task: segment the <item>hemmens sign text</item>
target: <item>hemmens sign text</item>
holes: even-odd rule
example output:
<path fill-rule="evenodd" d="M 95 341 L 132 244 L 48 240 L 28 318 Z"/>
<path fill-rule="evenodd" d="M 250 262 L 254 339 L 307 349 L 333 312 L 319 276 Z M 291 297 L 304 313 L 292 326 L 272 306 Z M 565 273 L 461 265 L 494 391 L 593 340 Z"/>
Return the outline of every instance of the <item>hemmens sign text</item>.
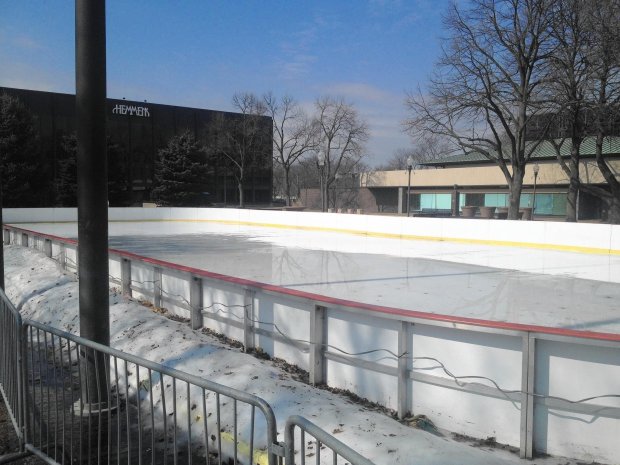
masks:
<path fill-rule="evenodd" d="M 133 115 L 143 117 L 150 117 L 150 115 L 148 107 L 128 105 L 116 104 L 112 111 L 113 114 L 118 114 L 125 115 L 127 114 L 133 116 Z"/>

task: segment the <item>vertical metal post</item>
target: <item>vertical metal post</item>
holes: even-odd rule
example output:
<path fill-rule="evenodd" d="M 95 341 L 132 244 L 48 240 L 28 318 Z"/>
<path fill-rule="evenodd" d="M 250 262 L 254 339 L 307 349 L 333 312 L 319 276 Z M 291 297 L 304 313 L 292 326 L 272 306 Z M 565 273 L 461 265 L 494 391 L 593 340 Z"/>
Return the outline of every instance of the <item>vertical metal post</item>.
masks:
<path fill-rule="evenodd" d="M 158 308 L 162 308 L 162 269 L 156 266 L 153 270 L 153 305 Z"/>
<path fill-rule="evenodd" d="M 407 215 L 409 218 L 411 209 L 410 208 L 410 203 L 411 179 L 411 175 L 412 167 L 408 165 L 408 178 L 407 197 L 407 204 L 406 202 L 407 208 Z"/>
<path fill-rule="evenodd" d="M 520 457 L 529 459 L 533 458 L 534 415 L 534 404 L 535 376 L 536 344 L 536 339 L 530 334 L 523 335 L 522 350 L 522 380 L 520 441 Z"/>
<path fill-rule="evenodd" d="M 27 396 L 25 396 L 28 377 L 28 341 L 27 337 L 28 327 L 22 324 L 20 318 L 19 325 L 19 342 L 20 350 L 19 354 L 20 358 L 20 385 L 19 389 L 21 397 L 21 405 L 20 410 L 22 417 L 22 443 L 28 442 L 30 438 L 29 417 L 28 412 L 33 406 L 27 402 Z"/>
<path fill-rule="evenodd" d="M 131 271 L 132 265 L 131 260 L 125 258 L 121 258 L 121 294 L 130 298 L 132 297 L 132 291 L 131 287 L 132 281 Z"/>
<path fill-rule="evenodd" d="M 398 374 L 397 397 L 397 414 L 400 419 L 404 418 L 408 414 L 409 398 L 408 392 L 409 376 L 408 363 L 411 355 L 408 350 L 411 336 L 411 323 L 402 321 L 398 333 Z"/>
<path fill-rule="evenodd" d="M 191 306 L 190 324 L 192 329 L 200 329 L 203 325 L 202 311 L 203 305 L 203 283 L 201 278 L 193 275 L 190 282 L 190 308 Z"/>
<path fill-rule="evenodd" d="M 326 307 L 316 305 L 310 316 L 310 341 L 309 374 L 309 380 L 312 385 L 324 384 L 326 381 L 326 365 L 324 356 L 326 339 Z"/>
<path fill-rule="evenodd" d="M 320 170 L 320 189 L 321 207 L 321 211 L 324 212 L 326 211 L 325 204 L 324 186 L 323 173 L 323 168 L 321 165 Z"/>
<path fill-rule="evenodd" d="M 254 309 L 255 291 L 251 289 L 246 289 L 244 297 L 244 317 L 243 321 L 244 327 L 244 346 L 246 352 L 255 348 L 254 339 L 254 316 L 255 314 Z"/>
<path fill-rule="evenodd" d="M 1 175 L 2 177 L 1 162 L 0 164 L 0 225 L 3 229 L 3 245 L 0 251 L 0 288 L 4 290 L 5 286 L 4 269 L 4 245 L 8 245 L 10 242 L 10 232 L 2 227 L 4 226 L 2 212 L 2 197 L 1 192 L 2 188 Z M 8 238 L 6 237 L 8 232 Z"/>
<path fill-rule="evenodd" d="M 43 248 L 45 255 L 49 258 L 53 257 L 52 256 L 52 243 L 51 239 L 47 238 L 45 238 L 44 241 Z"/>
<path fill-rule="evenodd" d="M 533 197 L 532 204 L 532 211 L 531 220 L 534 220 L 534 218 L 536 207 L 536 200 L 537 182 L 537 178 L 539 173 L 540 167 L 538 163 L 535 163 L 533 167 L 534 181 Z"/>
<path fill-rule="evenodd" d="M 66 266 L 66 246 L 64 243 L 60 243 L 59 246 L 59 261 L 61 268 L 61 269 L 66 271 L 67 267 Z"/>
<path fill-rule="evenodd" d="M 76 0 L 75 6 L 76 48 L 76 106 L 77 140 L 78 204 L 78 245 L 80 336 L 109 346 L 109 300 L 107 170 L 106 137 L 106 61 L 105 0 Z M 84 393 L 86 402 L 104 404 L 107 400 L 105 385 L 105 364 L 103 360 L 95 361 L 94 357 L 84 356 L 83 363 L 88 367 L 89 379 L 86 383 L 89 387 Z"/>

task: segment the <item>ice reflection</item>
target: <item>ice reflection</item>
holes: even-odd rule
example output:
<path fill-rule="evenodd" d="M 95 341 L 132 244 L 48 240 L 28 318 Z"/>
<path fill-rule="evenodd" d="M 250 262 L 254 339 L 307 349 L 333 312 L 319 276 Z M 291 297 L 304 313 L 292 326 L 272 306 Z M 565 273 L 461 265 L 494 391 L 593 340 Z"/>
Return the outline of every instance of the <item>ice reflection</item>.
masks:
<path fill-rule="evenodd" d="M 616 304 L 620 299 L 620 257 L 518 248 L 376 238 L 341 234 L 189 222 L 111 223 L 110 228 L 110 246 L 155 258 L 220 273 L 340 298 L 385 306 L 487 319 L 620 333 L 620 319 Z M 75 225 L 49 225 L 20 225 L 25 228 L 67 237 L 75 237 Z"/>

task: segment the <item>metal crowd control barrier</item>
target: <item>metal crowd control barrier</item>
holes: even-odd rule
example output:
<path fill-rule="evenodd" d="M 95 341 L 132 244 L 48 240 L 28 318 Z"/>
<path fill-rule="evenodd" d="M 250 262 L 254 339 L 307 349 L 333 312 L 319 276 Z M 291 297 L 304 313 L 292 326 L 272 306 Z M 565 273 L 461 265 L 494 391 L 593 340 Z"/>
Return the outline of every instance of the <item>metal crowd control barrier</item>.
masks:
<path fill-rule="evenodd" d="M 22 320 L 19 313 L 5 295 L 4 291 L 0 288 L 0 392 L 4 398 L 8 413 L 19 438 L 22 439 L 23 421 L 22 385 L 21 367 L 20 363 L 21 353 L 20 335 Z"/>
<path fill-rule="evenodd" d="M 308 462 L 313 462 L 318 465 L 327 461 L 331 464 L 336 465 L 344 462 L 339 462 L 338 457 L 342 457 L 343 461 L 357 465 L 373 465 L 373 463 L 331 435 L 308 420 L 300 416 L 292 416 L 287 419 L 285 430 L 285 437 L 286 449 L 285 460 L 287 465 L 305 465 L 307 456 L 309 458 Z M 300 430 L 299 443 L 299 460 L 295 462 L 295 431 L 297 426 Z M 306 434 L 313 437 L 315 441 L 306 441 Z M 325 456 L 325 461 L 321 459 Z"/>
<path fill-rule="evenodd" d="M 317 450 L 327 445 L 333 452 L 333 464 L 338 465 L 338 456 L 355 465 L 373 465 L 329 434 L 303 418 L 294 415 L 287 423 L 286 443 L 278 443 L 276 419 L 270 406 L 261 398 L 90 341 L 34 321 L 21 321 L 21 316 L 0 289 L 1 354 L 0 363 L 0 388 L 21 444 L 27 452 L 34 454 L 50 464 L 183 464 L 204 463 L 208 465 L 239 464 L 275 465 L 282 462 L 286 451 L 290 451 L 285 464 L 305 463 L 304 431 L 317 438 Z M 293 430 L 297 424 L 302 430 L 301 462 L 295 462 Z M 20 458 L 23 454 L 16 453 L 4 459 Z"/>
<path fill-rule="evenodd" d="M 25 321 L 23 327 L 25 390 L 26 447 L 29 451 L 58 463 L 150 463 L 154 464 L 201 463 L 234 463 L 275 465 L 284 448 L 277 441 L 276 421 L 271 407 L 260 398 L 84 339 L 33 321 Z M 94 363 L 83 363 L 87 357 Z"/>

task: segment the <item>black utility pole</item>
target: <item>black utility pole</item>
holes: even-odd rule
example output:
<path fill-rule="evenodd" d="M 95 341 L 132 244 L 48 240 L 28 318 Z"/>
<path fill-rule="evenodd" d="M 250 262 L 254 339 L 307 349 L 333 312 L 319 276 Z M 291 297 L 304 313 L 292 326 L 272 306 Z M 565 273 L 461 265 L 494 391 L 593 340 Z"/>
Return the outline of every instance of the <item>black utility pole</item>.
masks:
<path fill-rule="evenodd" d="M 105 345 L 109 345 L 109 307 L 107 177 L 106 132 L 106 45 L 105 22 L 105 0 L 76 0 L 76 102 L 78 162 L 78 236 L 80 336 Z M 105 402 L 105 398 L 94 397 L 90 388 L 91 393 L 86 400 L 90 403 Z M 88 358 L 85 363 L 90 367 L 89 373 L 94 374 L 95 361 Z M 101 374 L 105 373 L 103 363 L 97 363 Z M 105 375 L 97 378 L 105 380 Z M 96 383 L 88 383 L 94 388 Z"/>
<path fill-rule="evenodd" d="M 5 287 L 4 264 L 4 240 L 3 219 L 2 210 L 3 206 L 2 197 L 2 184 L 1 179 L 2 173 L 2 169 L 0 166 L 0 242 L 0 288 L 4 291 Z M 4 152 L 0 151 L 0 157 L 4 156 Z M 1 164 L 1 158 L 0 159 Z"/>

